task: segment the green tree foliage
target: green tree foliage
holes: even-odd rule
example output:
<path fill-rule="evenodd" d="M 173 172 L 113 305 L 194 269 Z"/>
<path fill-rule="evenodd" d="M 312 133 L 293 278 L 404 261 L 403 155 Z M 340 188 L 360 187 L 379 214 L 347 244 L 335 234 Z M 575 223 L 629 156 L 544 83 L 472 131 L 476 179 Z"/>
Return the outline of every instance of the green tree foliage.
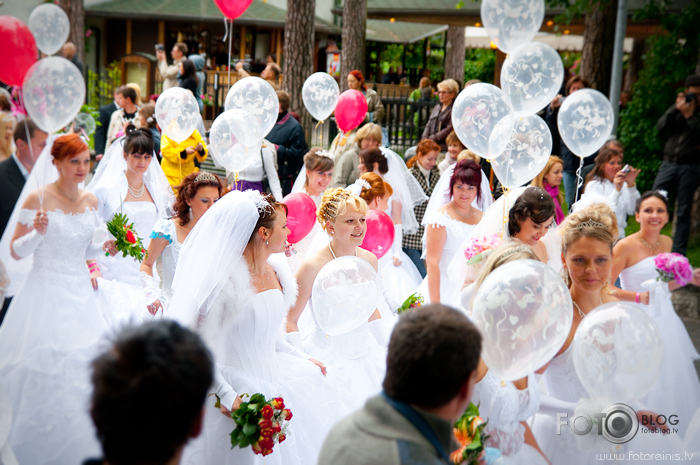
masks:
<path fill-rule="evenodd" d="M 627 107 L 621 112 L 618 137 L 625 146 L 625 162 L 642 169 L 641 173 L 637 181 L 641 192 L 652 188 L 654 179 L 662 160 L 663 142 L 659 139 L 656 127 L 657 119 L 674 103 L 676 94 L 682 89 L 684 78 L 693 73 L 698 60 L 700 12 L 700 3 L 694 2 L 679 13 L 665 16 L 661 15 L 657 4 L 651 4 L 645 11 L 638 14 L 641 20 L 648 16 L 660 18 L 664 32 L 648 38 L 643 67 L 633 88 L 633 96 Z"/>
<path fill-rule="evenodd" d="M 494 79 L 496 62 L 496 50 L 488 49 L 467 49 L 465 60 L 465 82 L 474 79 L 478 79 L 486 83 L 493 83 Z"/>

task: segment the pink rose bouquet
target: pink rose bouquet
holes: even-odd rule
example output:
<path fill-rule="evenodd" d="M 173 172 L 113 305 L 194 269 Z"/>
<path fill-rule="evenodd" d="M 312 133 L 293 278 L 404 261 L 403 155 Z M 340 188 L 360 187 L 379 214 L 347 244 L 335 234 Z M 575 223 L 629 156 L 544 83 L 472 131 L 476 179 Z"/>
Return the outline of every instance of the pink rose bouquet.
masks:
<path fill-rule="evenodd" d="M 675 253 L 663 253 L 658 255 L 653 259 L 658 273 L 657 281 L 668 282 L 674 279 L 680 286 L 684 286 L 692 281 L 693 275 L 692 268 L 687 258 L 681 254 Z"/>
<path fill-rule="evenodd" d="M 500 235 L 496 234 L 491 235 L 481 236 L 471 238 L 468 243 L 464 253 L 468 265 L 478 265 L 485 259 L 488 254 L 484 253 L 496 248 L 501 245 L 501 240 Z"/>

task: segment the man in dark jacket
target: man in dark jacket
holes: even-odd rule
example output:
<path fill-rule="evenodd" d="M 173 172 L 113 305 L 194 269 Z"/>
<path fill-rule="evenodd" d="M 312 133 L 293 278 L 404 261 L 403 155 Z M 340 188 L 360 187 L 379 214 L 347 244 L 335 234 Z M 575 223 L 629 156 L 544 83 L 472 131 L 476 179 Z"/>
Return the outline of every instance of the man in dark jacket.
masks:
<path fill-rule="evenodd" d="M 700 75 L 692 75 L 687 77 L 685 81 L 686 91 L 678 94 L 675 102 L 657 122 L 659 136 L 666 141 L 664 148 L 664 159 L 658 172 L 653 186 L 654 190 L 661 189 L 671 192 L 677 188 L 676 232 L 674 239 L 673 252 L 685 254 L 691 226 L 691 216 L 694 194 L 700 184 L 700 109 L 698 103 L 698 97 L 700 93 Z"/>
<path fill-rule="evenodd" d="M 94 138 L 94 147 L 97 161 L 99 162 L 102 158 L 105 152 L 108 131 L 112 114 L 120 108 L 119 102 L 121 99 L 121 92 L 117 92 L 121 90 L 121 86 L 114 89 L 114 101 L 99 108 L 99 113 L 98 122 L 101 124 L 96 127 Z"/>
<path fill-rule="evenodd" d="M 277 150 L 277 161 L 280 181 L 284 196 L 291 192 L 292 185 L 298 174 L 303 164 L 303 158 L 308 150 L 308 146 L 305 139 L 303 128 L 299 123 L 288 111 L 291 101 L 289 94 L 287 92 L 279 90 L 277 93 L 280 107 L 277 122 L 265 139 L 274 144 Z"/>

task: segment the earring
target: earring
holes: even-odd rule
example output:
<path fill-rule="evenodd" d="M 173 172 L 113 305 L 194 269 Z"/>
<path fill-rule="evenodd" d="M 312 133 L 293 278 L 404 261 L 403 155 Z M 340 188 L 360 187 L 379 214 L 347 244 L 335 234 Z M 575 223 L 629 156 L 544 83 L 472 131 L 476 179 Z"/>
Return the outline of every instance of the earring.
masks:
<path fill-rule="evenodd" d="M 266 245 L 269 245 L 269 241 L 266 241 Z"/>

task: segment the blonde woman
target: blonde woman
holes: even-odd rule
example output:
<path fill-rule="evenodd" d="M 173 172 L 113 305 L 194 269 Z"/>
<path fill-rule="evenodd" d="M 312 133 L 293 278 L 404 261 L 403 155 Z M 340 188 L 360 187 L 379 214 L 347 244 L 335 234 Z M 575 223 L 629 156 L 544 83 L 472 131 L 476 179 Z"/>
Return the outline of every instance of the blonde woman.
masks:
<path fill-rule="evenodd" d="M 361 173 L 359 167 L 360 163 L 359 152 L 367 149 L 379 147 L 382 139 L 382 135 L 381 126 L 374 123 L 368 123 L 356 132 L 354 146 L 339 156 L 336 153 L 335 160 L 335 169 L 332 184 L 332 188 L 344 188 L 354 183 L 359 177 Z"/>
<path fill-rule="evenodd" d="M 0 133 L 0 162 L 10 157 L 14 151 L 13 136 L 15 125 L 15 119 L 11 113 L 0 113 L 1 132 Z"/>
<path fill-rule="evenodd" d="M 451 118 L 452 109 L 454 101 L 460 90 L 459 84 L 454 79 L 448 79 L 441 82 L 437 85 L 440 102 L 434 107 L 424 131 L 421 140 L 425 139 L 429 139 L 439 144 L 441 148 L 441 152 L 447 152 L 447 137 L 453 130 Z"/>
<path fill-rule="evenodd" d="M 550 156 L 545 168 L 534 178 L 530 185 L 538 187 L 548 192 L 554 201 L 555 205 L 555 221 L 557 225 L 561 224 L 564 220 L 564 215 L 562 207 L 565 201 L 565 192 L 560 188 L 563 178 L 563 169 L 564 163 L 562 159 L 556 156 Z"/>

